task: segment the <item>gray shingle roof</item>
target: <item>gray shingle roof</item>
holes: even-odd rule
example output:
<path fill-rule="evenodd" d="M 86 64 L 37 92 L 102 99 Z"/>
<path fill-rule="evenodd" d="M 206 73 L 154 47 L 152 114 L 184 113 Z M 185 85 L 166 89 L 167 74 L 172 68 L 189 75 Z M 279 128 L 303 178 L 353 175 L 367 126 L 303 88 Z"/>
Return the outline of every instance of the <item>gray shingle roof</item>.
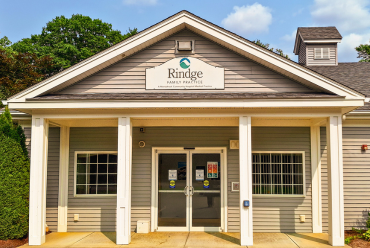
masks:
<path fill-rule="evenodd" d="M 303 40 L 315 40 L 334 39 L 342 39 L 342 37 L 336 27 L 299 27 L 297 31 L 302 35 Z"/>
<path fill-rule="evenodd" d="M 284 99 L 288 98 L 293 99 L 300 98 L 298 99 L 307 98 L 340 98 L 341 96 L 322 93 L 119 93 L 115 94 L 107 93 L 99 93 L 95 94 L 58 94 L 60 95 L 53 94 L 37 97 L 28 100 L 34 101 L 63 100 L 175 100 L 192 99 L 196 100 L 213 99 Z"/>
<path fill-rule="evenodd" d="M 356 62 L 354 63 L 338 63 L 338 66 L 305 66 L 308 68 L 339 83 L 344 85 L 359 92 L 363 94 L 367 97 L 370 97 L 370 63 L 366 62 Z"/>

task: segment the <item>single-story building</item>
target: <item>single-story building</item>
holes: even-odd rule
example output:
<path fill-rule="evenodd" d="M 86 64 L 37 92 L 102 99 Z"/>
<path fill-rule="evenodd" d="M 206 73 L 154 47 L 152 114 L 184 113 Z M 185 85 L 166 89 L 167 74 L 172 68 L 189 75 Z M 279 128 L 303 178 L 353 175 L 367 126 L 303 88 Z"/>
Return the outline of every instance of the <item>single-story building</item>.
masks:
<path fill-rule="evenodd" d="M 117 244 L 129 244 L 131 232 L 148 226 L 150 232 L 171 231 L 195 231 L 240 232 L 242 246 L 253 244 L 253 232 L 329 232 L 329 243 L 334 246 L 344 246 L 344 230 L 365 226 L 370 200 L 370 155 L 366 147 L 370 140 L 370 63 L 338 63 L 337 43 L 343 38 L 335 27 L 298 28 L 294 50 L 299 58 L 299 64 L 186 11 L 182 11 L 129 38 L 31 87 L 7 100 L 16 120 L 22 125 L 31 141 L 30 218 L 29 245 L 41 245 L 45 240 L 45 227 L 58 232 L 93 231 L 116 231 Z"/>

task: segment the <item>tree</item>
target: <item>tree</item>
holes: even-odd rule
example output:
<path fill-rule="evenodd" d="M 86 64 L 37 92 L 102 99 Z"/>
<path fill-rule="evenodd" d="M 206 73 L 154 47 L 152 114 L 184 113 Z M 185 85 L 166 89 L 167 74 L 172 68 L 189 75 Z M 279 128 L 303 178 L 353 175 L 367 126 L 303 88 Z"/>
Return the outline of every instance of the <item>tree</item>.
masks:
<path fill-rule="evenodd" d="M 28 233 L 29 191 L 29 176 L 30 166 L 27 149 L 25 143 L 25 136 L 21 127 L 13 125 L 9 110 L 6 108 L 4 113 L 0 115 L 0 239 L 12 239 L 24 237 Z"/>
<path fill-rule="evenodd" d="M 288 59 L 290 59 L 288 55 L 283 53 L 282 49 L 279 49 L 269 48 L 270 45 L 267 43 L 263 43 L 258 39 L 254 41 L 252 41 L 252 42 L 271 51 L 279 55 Z"/>
<path fill-rule="evenodd" d="M 112 29 L 112 25 L 104 22 L 98 19 L 91 19 L 90 17 L 77 14 L 68 19 L 64 16 L 57 17 L 47 24 L 42 30 L 41 34 L 33 35 L 29 38 L 26 38 L 12 45 L 13 49 L 18 52 L 35 54 L 39 57 L 49 56 L 52 57 L 57 66 L 55 72 L 63 70 L 103 50 L 108 48 L 137 33 L 136 28 L 123 35 L 118 31 Z"/>
<path fill-rule="evenodd" d="M 359 45 L 359 46 L 355 48 L 358 53 L 358 58 L 361 58 L 360 62 L 370 62 L 370 45 L 368 44 L 363 44 Z"/>
<path fill-rule="evenodd" d="M 5 99 L 33 85 L 50 76 L 54 72 L 55 68 L 55 64 L 50 56 L 46 56 L 39 58 L 35 54 L 27 53 L 22 53 L 12 52 L 8 50 L 0 48 L 0 99 Z"/>

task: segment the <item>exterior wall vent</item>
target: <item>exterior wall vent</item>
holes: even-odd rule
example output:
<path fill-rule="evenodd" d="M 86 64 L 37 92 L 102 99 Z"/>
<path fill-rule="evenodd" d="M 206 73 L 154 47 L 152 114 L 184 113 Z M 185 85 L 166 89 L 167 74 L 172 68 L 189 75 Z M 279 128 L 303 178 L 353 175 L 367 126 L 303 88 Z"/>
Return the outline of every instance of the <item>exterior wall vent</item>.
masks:
<path fill-rule="evenodd" d="M 314 59 L 330 59 L 329 55 L 330 53 L 330 48 L 314 48 Z"/>
<path fill-rule="evenodd" d="M 190 41 L 176 41 L 176 53 L 194 53 L 194 40 Z"/>

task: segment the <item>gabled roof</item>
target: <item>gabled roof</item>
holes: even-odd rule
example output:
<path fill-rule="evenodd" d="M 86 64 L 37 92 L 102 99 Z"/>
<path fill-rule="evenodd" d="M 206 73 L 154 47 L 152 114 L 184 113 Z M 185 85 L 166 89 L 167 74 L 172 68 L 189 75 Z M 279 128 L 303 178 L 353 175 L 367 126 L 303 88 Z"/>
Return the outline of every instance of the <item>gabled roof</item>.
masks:
<path fill-rule="evenodd" d="M 353 89 L 363 94 L 367 97 L 370 97 L 370 63 L 364 62 L 356 62 L 352 63 L 338 63 L 338 66 L 308 66 L 306 67 L 321 74 Z"/>
<path fill-rule="evenodd" d="M 44 95 L 51 94 L 95 73 L 118 61 L 123 59 L 183 29 L 187 28 L 231 50 L 255 61 L 270 69 L 274 70 L 319 92 L 339 95 L 351 99 L 362 99 L 363 95 L 348 87 L 340 84 L 334 81 L 281 56 L 250 41 L 203 19 L 187 11 L 182 11 L 174 15 L 117 44 L 39 83 L 10 98 L 8 102 L 24 102 L 29 99 Z"/>
<path fill-rule="evenodd" d="M 332 26 L 333 27 L 299 27 L 297 31 L 300 35 L 303 40 L 303 41 L 312 40 L 316 40 L 335 39 L 342 39 L 342 37 L 337 28 Z"/>

